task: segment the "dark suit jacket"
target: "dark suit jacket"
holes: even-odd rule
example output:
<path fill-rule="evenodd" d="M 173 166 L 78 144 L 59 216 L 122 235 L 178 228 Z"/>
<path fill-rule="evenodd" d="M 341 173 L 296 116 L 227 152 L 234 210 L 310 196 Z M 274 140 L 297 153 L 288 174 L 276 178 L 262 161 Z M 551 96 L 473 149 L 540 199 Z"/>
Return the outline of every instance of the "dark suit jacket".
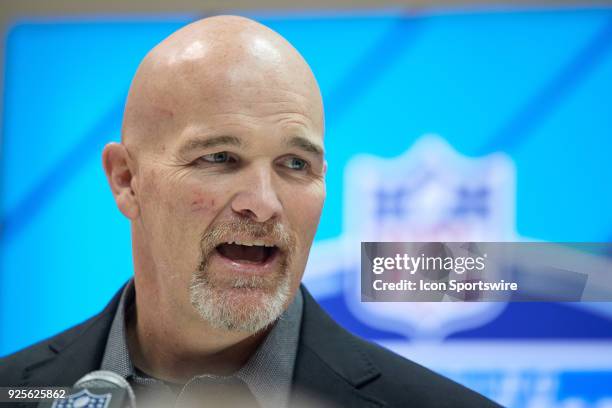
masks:
<path fill-rule="evenodd" d="M 470 390 L 415 363 L 405 359 L 377 345 L 365 341 L 351 334 L 335 323 L 302 285 L 304 300 L 302 324 L 293 380 L 293 401 L 303 400 L 304 395 L 319 396 L 316 406 L 321 406 L 323 399 L 329 406 L 340 407 L 498 407 L 498 405 Z M 71 386 L 86 373 L 99 369 L 109 331 L 120 297 L 121 290 L 100 314 L 75 327 L 0 360 L 0 386 Z"/>

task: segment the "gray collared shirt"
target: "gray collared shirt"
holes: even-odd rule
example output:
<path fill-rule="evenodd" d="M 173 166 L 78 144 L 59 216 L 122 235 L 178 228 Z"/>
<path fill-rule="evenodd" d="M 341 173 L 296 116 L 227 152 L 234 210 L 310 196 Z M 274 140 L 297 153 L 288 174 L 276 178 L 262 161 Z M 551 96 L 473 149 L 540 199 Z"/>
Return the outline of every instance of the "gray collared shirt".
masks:
<path fill-rule="evenodd" d="M 265 339 L 243 367 L 232 376 L 244 381 L 262 408 L 284 407 L 288 405 L 301 324 L 303 301 L 301 291 L 298 290 L 293 302 L 281 316 Z M 170 392 L 171 388 L 162 381 L 148 376 L 140 371 L 134 366 L 129 353 L 127 342 L 125 320 L 128 308 L 133 305 L 135 291 L 132 279 L 123 290 L 117 310 L 112 323 L 101 365 L 101 369 L 116 372 L 130 382 L 135 388 Z M 196 380 L 210 376 L 203 375 L 195 377 L 188 382 L 186 386 Z"/>

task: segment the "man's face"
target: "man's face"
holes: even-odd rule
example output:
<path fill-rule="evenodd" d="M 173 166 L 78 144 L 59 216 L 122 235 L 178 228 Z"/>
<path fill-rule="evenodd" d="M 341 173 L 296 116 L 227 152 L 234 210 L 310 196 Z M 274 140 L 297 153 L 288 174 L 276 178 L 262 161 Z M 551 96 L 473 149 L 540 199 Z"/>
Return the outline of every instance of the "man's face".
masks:
<path fill-rule="evenodd" d="M 193 84 L 193 89 L 186 89 L 179 109 L 168 112 L 161 109 L 159 114 L 170 116 L 159 143 L 137 155 L 136 192 L 141 217 L 135 223 L 134 232 L 150 260 L 156 292 L 169 301 L 176 312 L 207 320 L 215 328 L 254 332 L 266 326 L 280 315 L 299 287 L 323 205 L 325 194 L 321 107 L 317 99 L 282 80 L 251 79 L 245 71 Z"/>

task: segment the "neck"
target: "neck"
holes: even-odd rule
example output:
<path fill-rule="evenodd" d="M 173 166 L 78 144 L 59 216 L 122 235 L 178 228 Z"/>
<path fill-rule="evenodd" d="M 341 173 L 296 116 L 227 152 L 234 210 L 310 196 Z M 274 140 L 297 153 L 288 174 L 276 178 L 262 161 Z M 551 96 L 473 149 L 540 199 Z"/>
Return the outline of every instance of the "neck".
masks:
<path fill-rule="evenodd" d="M 255 334 L 242 332 L 233 332 L 215 329 L 201 320 L 191 320 L 171 315 L 167 312 L 173 309 L 164 305 L 163 299 L 155 294 L 146 293 L 137 289 L 134 307 L 127 313 L 126 320 L 127 336 L 130 355 L 135 366 L 150 376 L 173 383 L 185 383 L 194 376 L 203 374 L 222 375 L 229 375 L 241 368 L 255 351 L 268 333 L 269 329 Z"/>

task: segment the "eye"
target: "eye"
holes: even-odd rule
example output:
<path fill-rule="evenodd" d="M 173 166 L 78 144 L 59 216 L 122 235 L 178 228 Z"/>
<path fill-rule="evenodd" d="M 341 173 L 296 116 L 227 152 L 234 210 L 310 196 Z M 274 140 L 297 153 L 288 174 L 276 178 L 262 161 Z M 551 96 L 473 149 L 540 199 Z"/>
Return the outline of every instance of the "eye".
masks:
<path fill-rule="evenodd" d="M 284 164 L 284 165 L 293 170 L 303 170 L 307 168 L 308 164 L 306 161 L 297 157 L 292 157 L 285 159 Z"/>
<path fill-rule="evenodd" d="M 217 152 L 215 153 L 209 154 L 202 156 L 197 160 L 202 161 L 209 163 L 235 163 L 236 159 L 233 157 L 227 152 Z"/>

